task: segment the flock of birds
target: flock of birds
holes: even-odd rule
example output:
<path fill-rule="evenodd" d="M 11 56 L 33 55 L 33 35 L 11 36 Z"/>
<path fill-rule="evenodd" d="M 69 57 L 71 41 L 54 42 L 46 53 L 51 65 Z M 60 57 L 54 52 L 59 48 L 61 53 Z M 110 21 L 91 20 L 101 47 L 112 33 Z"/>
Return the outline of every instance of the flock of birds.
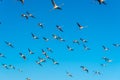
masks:
<path fill-rule="evenodd" d="M 47 61 L 45 60 L 50 60 L 54 63 L 53 64 L 57 65 L 61 64 L 55 60 L 55 59 L 51 57 L 47 54 L 46 50 L 52 53 L 53 53 L 53 50 L 51 48 L 47 47 L 46 49 L 41 49 L 42 54 L 46 57 L 44 58 L 38 57 L 38 59 L 34 62 L 37 64 L 41 66 L 43 66 L 42 62 L 43 63 Z M 92 49 L 85 45 L 85 43 L 89 42 L 85 39 L 81 38 L 78 40 L 73 40 L 73 43 L 76 44 L 80 45 L 80 40 L 83 44 L 84 51 L 85 50 L 90 50 Z M 32 18 L 36 18 L 34 15 L 28 12 L 21 14 L 22 17 L 26 19 Z M 51 2 L 53 6 L 53 10 L 62 10 L 61 6 L 58 6 L 55 2 L 54 0 L 51 0 Z M 55 34 L 50 35 L 54 38 L 52 39 L 55 39 L 62 42 L 66 42 L 66 40 L 59 36 Z M 6 69 L 12 69 L 16 70 L 16 67 L 10 64 L 11 65 L 5 64 L 3 62 L 2 66 Z M 89 72 L 88 68 L 82 65 L 81 64 L 80 68 L 87 73 L 89 73 Z M 110 59 L 107 57 L 102 57 L 103 60 L 108 63 L 112 62 L 112 59 Z M 15 48 L 13 44 L 8 41 L 5 41 L 5 44 L 12 48 Z M 26 55 L 20 52 L 19 55 L 23 60 L 26 60 L 27 59 Z M 87 28 L 84 26 L 80 25 L 79 21 L 78 23 L 77 21 L 76 26 L 78 26 L 81 31 L 83 28 Z M 36 40 L 40 38 L 39 37 L 33 33 L 31 33 L 31 37 Z M 96 0 L 100 5 L 102 4 L 106 5 L 106 2 L 103 0 Z M 64 31 L 61 26 L 57 25 L 56 26 L 57 30 L 61 31 L 59 32 L 64 32 Z M 71 46 L 67 45 L 66 44 L 66 49 L 68 49 L 70 51 L 74 51 L 74 50 Z M 102 47 L 104 51 L 108 51 L 110 49 L 104 45 Z M 67 70 L 66 74 L 67 76 L 72 77 L 74 76 L 69 72 Z M 0 53 L 0 58 L 8 58 L 2 53 Z M 99 71 L 92 71 L 96 74 L 100 75 L 103 74 Z M 38 23 L 38 27 L 39 26 L 42 28 L 44 28 L 44 25 L 42 23 Z M 34 54 L 34 53 L 29 47 L 28 50 L 29 54 Z M 118 47 L 120 47 L 120 44 L 116 44 L 118 43 L 114 44 L 113 45 L 113 46 Z M 49 39 L 45 37 L 43 37 L 43 40 L 48 41 L 49 41 Z M 24 0 L 16 0 L 19 1 L 23 4 L 24 4 Z M 105 66 L 107 65 L 105 64 L 99 64 L 104 67 Z M 31 80 L 31 79 L 27 77 L 26 80 Z M 21 72 L 23 71 L 21 69 L 17 69 Z M 2 22 L 0 22 L 0 25 L 2 25 Z"/>

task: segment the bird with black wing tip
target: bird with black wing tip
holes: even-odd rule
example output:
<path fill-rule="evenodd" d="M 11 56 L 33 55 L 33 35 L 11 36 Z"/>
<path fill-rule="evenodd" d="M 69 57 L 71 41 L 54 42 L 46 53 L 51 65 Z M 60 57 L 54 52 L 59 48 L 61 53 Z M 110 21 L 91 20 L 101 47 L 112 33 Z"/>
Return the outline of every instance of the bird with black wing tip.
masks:
<path fill-rule="evenodd" d="M 53 50 L 52 49 L 47 47 L 46 49 L 50 52 L 53 53 Z"/>
<path fill-rule="evenodd" d="M 26 57 L 23 53 L 19 53 L 20 57 L 24 59 L 25 61 L 26 59 Z"/>
<path fill-rule="evenodd" d="M 56 4 L 54 0 L 51 0 L 53 7 L 53 9 L 57 10 L 55 9 L 62 10 L 62 8 Z"/>
<path fill-rule="evenodd" d="M 40 38 L 35 35 L 36 34 L 31 33 L 31 34 L 34 40 L 35 38 L 36 40 Z"/>
<path fill-rule="evenodd" d="M 47 54 L 42 48 L 42 54 L 45 55 Z"/>
<path fill-rule="evenodd" d="M 26 80 L 31 80 L 31 79 L 27 77 Z"/>
<path fill-rule="evenodd" d="M 77 24 L 80 30 L 81 30 L 85 27 L 82 26 L 77 22 Z"/>
<path fill-rule="evenodd" d="M 116 43 L 117 44 L 113 44 L 113 46 L 118 47 L 120 47 L 120 44 Z"/>
<path fill-rule="evenodd" d="M 92 50 L 84 44 L 83 43 L 84 50 Z"/>
<path fill-rule="evenodd" d="M 58 40 L 62 42 L 64 42 L 66 41 L 62 38 L 58 36 L 57 39 Z"/>
<path fill-rule="evenodd" d="M 79 39 L 84 43 L 87 43 L 88 41 L 82 38 Z"/>
<path fill-rule="evenodd" d="M 5 58 L 6 58 L 4 54 L 0 53 L 0 57 Z"/>
<path fill-rule="evenodd" d="M 62 32 L 63 32 L 63 30 L 61 26 L 56 25 L 57 29 Z"/>
<path fill-rule="evenodd" d="M 52 34 L 52 36 L 54 39 L 58 39 L 58 36 L 54 34 Z"/>
<path fill-rule="evenodd" d="M 110 49 L 108 48 L 107 47 L 103 45 L 102 48 L 103 46 L 104 51 L 108 51 Z"/>
<path fill-rule="evenodd" d="M 79 45 L 80 45 L 80 42 L 77 40 L 73 40 L 73 43 L 75 43 Z"/>
<path fill-rule="evenodd" d="M 69 72 L 66 72 L 67 76 L 72 77 L 74 76 Z"/>
<path fill-rule="evenodd" d="M 101 58 L 105 60 L 105 62 L 111 63 L 109 62 L 112 62 L 112 60 L 106 57 Z"/>
<path fill-rule="evenodd" d="M 44 25 L 42 23 L 38 23 L 38 26 L 42 28 L 44 28 Z"/>
<path fill-rule="evenodd" d="M 21 14 L 21 16 L 27 19 L 29 18 L 29 16 L 25 14 Z"/>
<path fill-rule="evenodd" d="M 45 37 L 43 37 L 43 40 L 48 41 L 49 41 L 49 39 Z"/>
<path fill-rule="evenodd" d="M 97 0 L 100 5 L 102 4 L 106 5 L 106 4 L 105 0 Z"/>
<path fill-rule="evenodd" d="M 97 75 L 101 75 L 101 72 L 99 71 L 92 71 Z"/>
<path fill-rule="evenodd" d="M 9 42 L 5 41 L 6 44 L 12 48 L 14 48 L 13 44 Z"/>
<path fill-rule="evenodd" d="M 79 67 L 83 69 L 82 70 L 88 73 L 89 72 L 87 68 L 85 66 L 81 66 Z"/>
<path fill-rule="evenodd" d="M 5 69 L 9 69 L 7 64 L 2 64 L 2 65 Z"/>
<path fill-rule="evenodd" d="M 31 54 L 34 54 L 34 52 L 31 52 L 33 51 L 28 48 L 28 52 Z"/>
<path fill-rule="evenodd" d="M 29 17 L 36 18 L 35 16 L 27 11 L 26 13 Z"/>
<path fill-rule="evenodd" d="M 59 63 L 53 59 L 51 57 L 51 61 L 52 59 L 53 64 L 58 65 L 59 65 Z"/>
<path fill-rule="evenodd" d="M 36 61 L 36 64 L 40 65 L 41 67 L 42 65 L 40 61 Z"/>
<path fill-rule="evenodd" d="M 11 65 L 9 65 L 10 70 L 11 69 L 14 69 L 15 71 L 15 66 Z"/>
<path fill-rule="evenodd" d="M 16 0 L 19 1 L 23 4 L 24 4 L 24 0 Z"/>
<path fill-rule="evenodd" d="M 42 62 L 46 62 L 47 61 L 43 58 L 38 57 L 39 60 L 42 64 Z"/>
<path fill-rule="evenodd" d="M 74 51 L 74 49 L 68 45 L 67 44 L 67 49 L 70 51 Z"/>

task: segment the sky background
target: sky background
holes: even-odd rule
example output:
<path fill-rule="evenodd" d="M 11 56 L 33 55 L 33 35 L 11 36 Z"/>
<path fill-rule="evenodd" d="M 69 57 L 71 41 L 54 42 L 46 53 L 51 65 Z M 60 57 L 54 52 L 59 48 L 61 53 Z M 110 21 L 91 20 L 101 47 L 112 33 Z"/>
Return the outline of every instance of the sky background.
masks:
<path fill-rule="evenodd" d="M 25 0 L 24 6 L 16 0 L 3 0 L 3 2 L 0 2 L 0 20 L 2 24 L 0 24 L 0 53 L 2 53 L 8 58 L 0 58 L 0 64 L 5 63 L 6 64 L 11 64 L 15 66 L 17 70 L 5 69 L 0 65 L 0 80 L 25 80 L 25 78 L 29 77 L 33 80 L 120 80 L 120 75 L 119 77 L 120 69 L 120 48 L 115 47 L 111 44 L 116 43 L 120 43 L 120 10 L 119 0 L 106 0 L 107 5 L 100 5 L 94 0 L 68 0 L 54 0 L 59 5 L 64 4 L 62 7 L 63 10 L 54 10 L 50 11 L 53 7 L 50 0 Z M 45 63 L 43 63 L 43 67 L 41 67 L 35 63 L 38 56 L 45 58 L 42 54 L 41 49 L 44 49 L 50 57 L 54 58 L 61 65 L 55 65 L 49 60 Z M 83 42 L 80 42 L 80 45 L 75 44 L 74 45 L 72 41 L 76 39 L 78 40 L 81 38 L 88 40 L 87 46 L 92 49 L 89 51 L 85 51 L 82 46 Z M 101 67 L 100 64 L 106 62 L 101 58 L 105 56 L 114 60 L 105 67 Z M 36 17 L 35 19 L 31 18 L 27 20 L 20 15 L 26 12 L 26 11 L 30 12 Z M 60 36 L 66 40 L 66 42 L 61 42 L 56 40 L 52 38 L 52 33 Z M 19 55 L 19 51 L 25 54 L 27 58 L 25 62 Z M 76 24 L 78 21 L 82 25 L 88 27 L 80 30 Z M 11 48 L 4 43 L 4 41 L 11 42 L 16 48 Z M 82 65 L 88 68 L 90 72 L 88 73 L 84 72 L 80 67 Z M 56 25 L 61 25 L 64 32 L 61 32 L 56 29 Z M 32 32 L 39 37 L 39 40 L 34 40 L 31 35 Z M 70 45 L 75 51 L 68 51 L 65 45 Z M 93 73 L 94 70 L 98 70 L 103 74 L 99 76 Z M 105 52 L 102 47 L 103 44 L 111 50 Z M 39 22 L 43 23 L 45 27 L 42 30 L 38 25 Z M 70 72 L 74 76 L 71 78 L 66 75 L 66 71 Z M 27 52 L 29 47 L 35 54 L 31 55 Z M 46 47 L 49 47 L 55 52 L 51 53 L 46 50 Z M 41 37 L 46 37 L 50 39 L 48 42 L 44 41 Z M 21 68 L 24 72 L 18 72 L 17 69 Z"/>

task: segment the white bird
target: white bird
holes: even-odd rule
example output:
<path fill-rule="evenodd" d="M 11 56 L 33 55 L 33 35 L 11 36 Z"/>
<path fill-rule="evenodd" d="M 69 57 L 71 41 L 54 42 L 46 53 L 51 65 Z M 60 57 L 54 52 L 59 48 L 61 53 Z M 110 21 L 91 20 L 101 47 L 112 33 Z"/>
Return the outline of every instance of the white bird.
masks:
<path fill-rule="evenodd" d="M 109 63 L 113 61 L 112 60 L 106 57 L 103 57 L 104 60 Z"/>
<path fill-rule="evenodd" d="M 34 52 L 31 52 L 33 51 L 28 48 L 28 52 L 31 54 L 34 54 Z"/>
<path fill-rule="evenodd" d="M 24 59 L 25 60 L 26 60 L 26 56 L 24 54 L 20 53 L 19 52 L 20 57 Z"/>
<path fill-rule="evenodd" d="M 74 51 L 75 50 L 71 47 L 67 45 L 67 49 L 70 51 Z"/>
<path fill-rule="evenodd" d="M 110 49 L 108 48 L 107 47 L 103 45 L 104 46 L 102 46 L 105 51 L 108 51 Z"/>
<path fill-rule="evenodd" d="M 34 40 L 35 39 L 39 39 L 37 36 L 32 33 L 31 34 Z"/>
<path fill-rule="evenodd" d="M 7 65 L 8 64 L 2 64 L 3 67 L 7 69 L 9 69 Z"/>
<path fill-rule="evenodd" d="M 27 19 L 28 19 L 29 16 L 25 14 L 21 14 L 21 16 Z"/>
<path fill-rule="evenodd" d="M 58 65 L 60 64 L 53 59 L 51 59 L 53 63 L 54 64 Z"/>
<path fill-rule="evenodd" d="M 69 72 L 66 72 L 67 76 L 72 77 L 74 76 Z"/>
<path fill-rule="evenodd" d="M 14 48 L 13 44 L 9 42 L 5 41 L 6 44 L 12 48 Z"/>
<path fill-rule="evenodd" d="M 100 5 L 102 4 L 106 5 L 106 4 L 105 0 L 97 0 Z"/>
<path fill-rule="evenodd" d="M 87 68 L 83 66 L 79 66 L 83 69 L 82 70 L 87 72 L 88 73 L 89 72 Z"/>
<path fill-rule="evenodd" d="M 120 47 L 120 44 L 113 44 L 113 46 L 118 47 Z"/>
<path fill-rule="evenodd" d="M 39 25 L 42 29 L 44 26 L 42 23 L 38 23 L 38 27 Z"/>
<path fill-rule="evenodd" d="M 54 9 L 62 10 L 62 8 L 56 4 L 54 0 L 51 0 L 53 6 L 53 10 Z"/>
<path fill-rule="evenodd" d="M 79 39 L 84 43 L 87 43 L 88 41 L 82 38 Z"/>

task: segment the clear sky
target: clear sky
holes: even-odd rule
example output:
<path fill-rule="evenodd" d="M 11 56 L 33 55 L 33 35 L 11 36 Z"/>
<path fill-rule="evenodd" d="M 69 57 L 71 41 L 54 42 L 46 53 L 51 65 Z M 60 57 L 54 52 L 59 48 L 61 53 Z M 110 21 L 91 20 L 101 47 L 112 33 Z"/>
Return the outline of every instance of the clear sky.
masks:
<path fill-rule="evenodd" d="M 0 57 L 0 80 L 25 80 L 28 76 L 32 80 L 120 80 L 120 75 L 119 77 L 120 69 L 120 58 L 119 60 L 120 52 L 120 48 L 112 45 L 114 43 L 120 43 L 120 6 L 120 0 L 106 0 L 107 5 L 99 5 L 96 0 L 55 0 L 58 6 L 64 3 L 61 10 L 54 10 L 50 11 L 53 7 L 51 0 L 25 0 L 24 5 L 22 5 L 19 1 L 15 0 L 3 0 L 0 4 L 0 22 L 3 24 L 0 24 L 0 53 L 3 53 L 6 57 L 6 59 Z M 35 62 L 38 56 L 45 58 L 42 54 L 41 49 L 44 49 L 50 57 L 54 58 L 60 65 L 54 65 L 50 59 L 46 63 L 42 63 L 43 67 L 39 66 Z M 37 18 L 30 18 L 27 20 L 20 15 L 27 11 L 31 13 Z M 89 42 L 85 44 L 92 49 L 86 52 L 83 48 L 83 44 L 80 40 L 80 38 L 86 39 Z M 100 64 L 103 63 L 107 63 L 101 58 L 105 56 L 113 60 L 110 64 L 109 62 L 106 67 L 101 67 Z M 52 33 L 60 36 L 66 40 L 65 42 L 61 42 L 56 40 L 52 38 Z M 11 64 L 15 66 L 16 70 L 9 69 L 5 69 L 1 64 L 3 63 L 8 65 Z M 4 43 L 4 41 L 11 42 L 15 48 L 11 48 Z M 27 59 L 23 60 L 19 55 L 19 51 L 26 55 Z M 82 30 L 80 30 L 76 23 L 78 22 L 82 25 L 87 27 Z M 88 68 L 89 73 L 84 72 L 80 67 L 82 65 Z M 38 40 L 34 40 L 31 35 L 32 32 L 40 38 Z M 64 32 L 57 31 L 56 25 L 60 25 Z M 96 70 L 100 71 L 103 75 L 96 75 L 92 72 Z M 103 44 L 111 50 L 105 52 L 102 47 Z M 70 72 L 74 76 L 71 78 L 66 75 L 66 71 Z M 80 45 L 74 44 L 72 40 L 77 40 L 76 39 L 80 41 Z M 68 45 L 74 49 L 74 51 L 68 51 L 66 45 Z M 35 54 L 31 55 L 27 52 L 29 47 Z M 44 27 L 42 30 L 38 25 L 39 22 L 43 23 Z M 53 53 L 48 52 L 45 48 L 50 47 L 53 51 Z M 48 43 L 42 39 L 42 37 L 50 38 L 49 39 Z M 19 68 L 23 70 L 23 72 L 18 71 Z"/>

